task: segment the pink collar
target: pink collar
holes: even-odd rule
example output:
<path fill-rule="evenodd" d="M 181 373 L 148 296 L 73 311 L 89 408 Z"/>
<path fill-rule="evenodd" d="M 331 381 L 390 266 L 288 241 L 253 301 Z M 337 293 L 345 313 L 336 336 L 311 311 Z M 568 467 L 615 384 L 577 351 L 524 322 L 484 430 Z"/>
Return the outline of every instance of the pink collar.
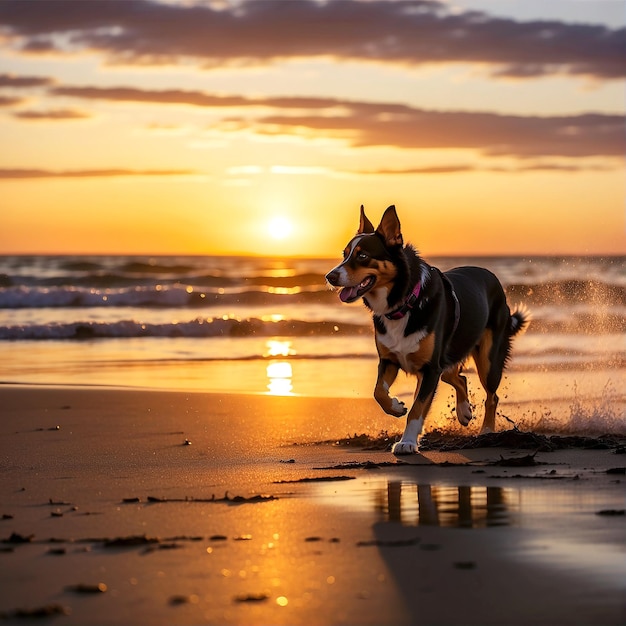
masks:
<path fill-rule="evenodd" d="M 422 287 L 421 280 L 415 286 L 412 291 L 407 297 L 404 302 L 400 307 L 385 315 L 386 319 L 395 320 L 402 319 L 410 310 L 414 308 L 417 303 Z"/>

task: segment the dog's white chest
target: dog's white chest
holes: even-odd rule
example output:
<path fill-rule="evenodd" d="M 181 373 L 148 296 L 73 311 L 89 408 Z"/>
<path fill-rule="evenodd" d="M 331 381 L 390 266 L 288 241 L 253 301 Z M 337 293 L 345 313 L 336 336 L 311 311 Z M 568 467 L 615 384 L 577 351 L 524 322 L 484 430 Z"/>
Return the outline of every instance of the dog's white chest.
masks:
<path fill-rule="evenodd" d="M 409 317 L 405 316 L 404 318 L 387 322 L 386 325 L 387 332 L 385 334 L 377 333 L 375 338 L 379 344 L 394 354 L 403 370 L 410 373 L 414 373 L 412 365 L 408 357 L 419 350 L 420 343 L 427 334 L 425 330 L 418 331 L 405 336 L 404 334 Z"/>

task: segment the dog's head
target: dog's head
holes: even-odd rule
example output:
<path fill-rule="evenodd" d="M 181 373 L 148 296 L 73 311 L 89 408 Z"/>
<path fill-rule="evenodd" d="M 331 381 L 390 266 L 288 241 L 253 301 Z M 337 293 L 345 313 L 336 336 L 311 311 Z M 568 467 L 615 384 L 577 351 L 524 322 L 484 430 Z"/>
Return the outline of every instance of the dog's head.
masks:
<path fill-rule="evenodd" d="M 403 247 L 403 240 L 400 224 L 394 205 L 386 209 L 379 225 L 375 230 L 365 213 L 362 205 L 360 211 L 360 222 L 357 234 L 347 245 L 343 254 L 344 260 L 326 275 L 327 281 L 334 287 L 341 288 L 340 299 L 344 302 L 350 303 L 374 290 L 390 286 L 397 274 L 396 261 Z"/>

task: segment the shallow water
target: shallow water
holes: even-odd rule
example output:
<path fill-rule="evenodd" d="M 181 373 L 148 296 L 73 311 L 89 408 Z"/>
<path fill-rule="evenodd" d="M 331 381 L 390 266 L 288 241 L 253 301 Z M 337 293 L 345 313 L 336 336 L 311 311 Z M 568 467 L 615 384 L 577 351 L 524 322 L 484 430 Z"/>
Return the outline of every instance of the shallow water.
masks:
<path fill-rule="evenodd" d="M 239 393 L 370 398 L 376 374 L 376 357 L 369 314 L 361 304 L 345 305 L 325 285 L 323 275 L 336 261 L 320 259 L 256 259 L 237 257 L 122 257 L 17 256 L 0 258 L 0 384 L 99 385 Z M 494 271 L 502 281 L 512 305 L 522 303 L 531 308 L 532 322 L 527 332 L 515 340 L 512 357 L 501 391 L 500 420 L 533 427 L 567 429 L 591 426 L 591 430 L 626 430 L 626 277 L 624 257 L 505 257 L 431 259 L 442 270 L 461 264 L 480 264 Z M 454 424 L 454 406 L 448 386 L 441 384 L 429 427 Z M 470 364 L 468 370 L 475 412 L 480 421 L 483 393 Z M 401 375 L 392 391 L 406 402 L 412 400 L 414 381 Z M 390 429 L 400 424 L 390 417 Z"/>
<path fill-rule="evenodd" d="M 618 481 L 601 480 L 588 476 L 580 478 L 560 467 L 552 474 L 554 468 L 548 467 L 533 472 L 523 468 L 526 479 L 512 478 L 521 473 L 518 469 L 489 468 L 488 474 L 500 478 L 479 478 L 459 483 L 441 476 L 442 469 L 434 470 L 421 466 L 413 472 L 391 476 L 317 485 L 315 495 L 325 505 L 359 513 L 371 518 L 373 525 L 379 528 L 389 524 L 412 528 L 433 527 L 468 532 L 498 532 L 497 528 L 512 527 L 520 529 L 522 541 L 506 548 L 513 558 L 540 563 L 553 569 L 583 574 L 614 589 L 626 589 L 626 561 L 624 557 L 624 493 Z M 442 549 L 440 544 L 422 543 L 418 534 L 414 536 L 421 550 L 436 551 Z M 601 515 L 604 511 L 622 511 L 622 515 Z"/>

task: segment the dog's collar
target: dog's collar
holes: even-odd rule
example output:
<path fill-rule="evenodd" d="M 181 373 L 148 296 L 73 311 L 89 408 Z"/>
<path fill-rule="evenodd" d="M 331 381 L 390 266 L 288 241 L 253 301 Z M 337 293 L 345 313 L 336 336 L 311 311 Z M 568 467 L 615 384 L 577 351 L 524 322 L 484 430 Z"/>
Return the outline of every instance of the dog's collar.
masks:
<path fill-rule="evenodd" d="M 411 310 L 416 306 L 422 287 L 422 281 L 418 281 L 412 291 L 407 297 L 402 305 L 389 313 L 385 314 L 385 317 L 390 320 L 396 320 L 401 319 Z"/>

